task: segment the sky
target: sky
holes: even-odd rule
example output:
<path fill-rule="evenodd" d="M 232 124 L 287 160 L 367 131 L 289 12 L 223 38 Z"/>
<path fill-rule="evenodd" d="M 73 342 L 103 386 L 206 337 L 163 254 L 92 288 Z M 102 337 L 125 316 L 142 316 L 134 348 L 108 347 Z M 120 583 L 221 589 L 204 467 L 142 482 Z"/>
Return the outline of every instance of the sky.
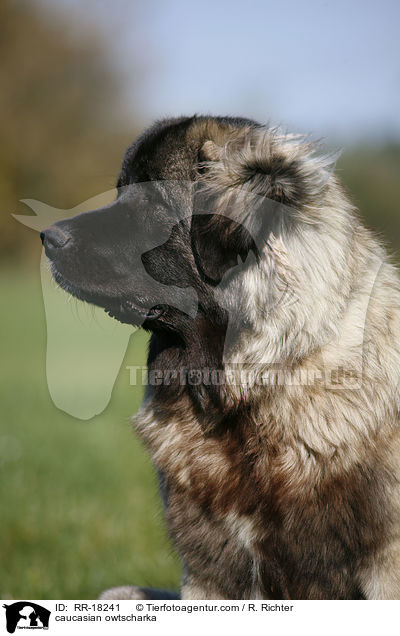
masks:
<path fill-rule="evenodd" d="M 339 0 L 333 1 L 307 0 L 200 0 L 148 0 L 142 3 L 132 0 L 96 1 L 58 0 L 59 8 L 72 12 L 81 20 L 100 25 L 116 65 L 124 74 L 126 105 L 140 106 L 144 113 L 144 124 L 162 116 L 198 113 L 241 115 L 280 125 L 294 132 L 303 132 L 339 140 L 345 139 L 358 140 L 400 137 L 400 2 L 396 0 Z M 143 59 L 144 82 L 138 95 L 136 82 L 129 82 L 130 70 Z"/>

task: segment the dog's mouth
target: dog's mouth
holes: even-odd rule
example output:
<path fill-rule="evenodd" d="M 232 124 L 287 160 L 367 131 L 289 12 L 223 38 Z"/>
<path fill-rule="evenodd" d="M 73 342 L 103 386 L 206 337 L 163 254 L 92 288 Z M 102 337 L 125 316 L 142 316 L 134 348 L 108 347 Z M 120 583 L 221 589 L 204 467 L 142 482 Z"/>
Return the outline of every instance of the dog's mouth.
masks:
<path fill-rule="evenodd" d="M 51 266 L 52 276 L 59 286 L 71 295 L 78 299 L 100 307 L 111 317 L 125 324 L 131 324 L 137 326 L 141 325 L 145 322 L 155 320 L 161 317 L 166 310 L 166 306 L 158 304 L 153 306 L 146 298 L 139 296 L 133 298 L 118 298 L 104 295 L 82 289 L 73 284 L 64 277 L 56 268 L 52 262 Z"/>
<path fill-rule="evenodd" d="M 161 305 L 156 305 L 150 308 L 143 307 L 139 303 L 140 301 L 135 302 L 131 300 L 126 299 L 121 301 L 118 305 L 114 304 L 110 307 L 106 306 L 104 308 L 105 312 L 111 317 L 116 319 L 120 322 L 128 324 L 141 324 L 146 321 L 157 320 L 165 311 L 165 306 Z"/>

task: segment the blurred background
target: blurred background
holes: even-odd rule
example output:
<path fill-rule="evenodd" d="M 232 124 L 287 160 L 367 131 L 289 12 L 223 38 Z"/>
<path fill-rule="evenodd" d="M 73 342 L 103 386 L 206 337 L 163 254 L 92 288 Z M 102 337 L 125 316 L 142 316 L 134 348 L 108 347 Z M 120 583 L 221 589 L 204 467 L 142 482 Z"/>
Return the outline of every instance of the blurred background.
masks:
<path fill-rule="evenodd" d="M 400 4 L 395 0 L 311 1 L 230 0 L 193 2 L 182 0 L 96 0 L 0 0 L 0 274 L 2 307 L 0 329 L 2 345 L 0 423 L 0 598 L 95 598 L 104 587 L 132 583 L 177 589 L 181 570 L 164 530 L 153 469 L 143 448 L 132 433 L 128 418 L 139 406 L 143 389 L 130 386 L 126 366 L 145 363 L 146 337 L 139 331 L 133 334 L 107 410 L 88 421 L 79 421 L 57 409 L 50 400 L 45 376 L 46 328 L 39 273 L 41 249 L 37 233 L 18 223 L 10 214 L 31 214 L 21 199 L 36 199 L 65 210 L 114 187 L 124 149 L 146 125 L 163 116 L 199 113 L 242 115 L 325 139 L 328 148 L 343 150 L 337 168 L 349 192 L 367 222 L 384 236 L 396 260 L 400 246 L 400 48 L 398 34 Z"/>

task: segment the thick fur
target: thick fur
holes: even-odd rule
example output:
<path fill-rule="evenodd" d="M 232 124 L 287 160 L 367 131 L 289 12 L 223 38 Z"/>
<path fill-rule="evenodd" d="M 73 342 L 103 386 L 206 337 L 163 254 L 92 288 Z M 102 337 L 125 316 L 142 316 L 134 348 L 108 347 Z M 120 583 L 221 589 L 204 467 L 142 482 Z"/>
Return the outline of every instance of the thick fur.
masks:
<path fill-rule="evenodd" d="M 225 373 L 222 382 L 181 383 L 179 375 L 160 385 L 149 387 L 145 401 L 134 421 L 160 475 L 169 532 L 185 566 L 181 594 L 184 599 L 230 598 L 305 599 L 400 599 L 399 373 L 400 369 L 400 288 L 396 272 L 376 237 L 363 226 L 326 159 L 318 157 L 313 146 L 302 139 L 241 119 L 195 117 L 161 122 L 145 133 L 126 153 L 118 185 L 122 189 L 139 182 L 169 181 L 180 185 L 175 198 L 193 217 L 190 227 L 181 220 L 165 244 L 144 254 L 145 269 L 164 285 L 194 286 L 199 299 L 198 313 L 191 317 L 167 305 L 144 320 L 144 327 L 152 331 L 149 359 L 149 371 L 177 370 L 186 374 L 202 369 Z M 98 282 L 96 290 L 82 291 L 88 270 L 79 264 L 79 239 L 75 240 L 74 265 L 48 247 L 56 279 L 74 294 L 107 308 L 120 287 L 115 281 Z M 264 376 L 263 383 L 231 382 L 238 369 Z M 60 227 L 72 235 L 81 222 L 78 216 Z M 125 598 L 142 598 L 140 588 L 124 588 Z"/>

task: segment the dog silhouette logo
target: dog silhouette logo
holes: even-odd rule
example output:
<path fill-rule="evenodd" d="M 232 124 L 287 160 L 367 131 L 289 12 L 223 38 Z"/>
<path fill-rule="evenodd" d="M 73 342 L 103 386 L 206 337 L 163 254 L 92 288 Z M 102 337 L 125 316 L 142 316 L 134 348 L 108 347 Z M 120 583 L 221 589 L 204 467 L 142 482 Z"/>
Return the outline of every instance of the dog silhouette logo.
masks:
<path fill-rule="evenodd" d="M 50 616 L 51 612 L 47 609 L 35 603 L 28 601 L 21 601 L 11 604 L 4 604 L 3 606 L 6 611 L 6 623 L 7 631 L 12 634 L 17 629 L 48 629 Z"/>

